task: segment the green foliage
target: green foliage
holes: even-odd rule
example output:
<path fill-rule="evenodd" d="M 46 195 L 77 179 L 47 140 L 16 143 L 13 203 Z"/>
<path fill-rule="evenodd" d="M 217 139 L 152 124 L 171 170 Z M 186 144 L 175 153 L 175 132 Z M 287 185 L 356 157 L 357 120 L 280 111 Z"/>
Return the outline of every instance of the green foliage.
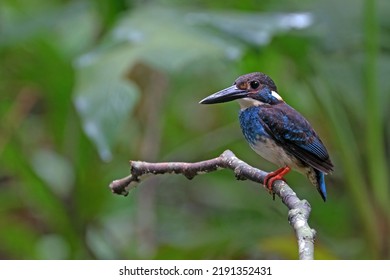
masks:
<path fill-rule="evenodd" d="M 176 161 L 198 161 L 216 156 L 228 148 L 252 165 L 269 171 L 275 168 L 252 152 L 241 136 L 237 119 L 238 106 L 233 103 L 210 107 L 198 105 L 198 101 L 211 93 L 231 84 L 238 75 L 253 71 L 263 71 L 273 77 L 284 99 L 309 119 L 326 143 L 336 167 L 335 172 L 327 177 L 329 200 L 325 205 L 305 177 L 295 173 L 286 177 L 300 197 L 308 200 L 313 208 L 310 224 L 317 230 L 316 257 L 322 259 L 356 259 L 389 258 L 388 234 L 389 230 L 389 126 L 387 121 L 390 98 L 389 62 L 388 1 L 279 1 L 265 1 L 259 6 L 256 1 L 194 1 L 190 3 L 172 0 L 150 1 L 148 5 L 140 1 L 39 1 L 29 2 L 5 0 L 0 3 L 0 164 L 0 259 L 198 259 L 297 258 L 295 235 L 287 222 L 285 206 L 251 182 L 237 181 L 228 170 L 201 176 L 190 181 L 178 176 L 165 176 L 147 180 L 126 198 L 114 196 L 107 187 L 109 182 L 128 173 L 127 160 Z"/>

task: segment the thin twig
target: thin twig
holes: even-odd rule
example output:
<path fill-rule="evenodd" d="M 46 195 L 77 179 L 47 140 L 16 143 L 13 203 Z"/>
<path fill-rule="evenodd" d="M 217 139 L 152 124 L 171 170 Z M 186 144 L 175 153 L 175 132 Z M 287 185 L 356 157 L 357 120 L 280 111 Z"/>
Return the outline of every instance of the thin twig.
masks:
<path fill-rule="evenodd" d="M 170 162 L 152 163 L 141 161 L 130 161 L 131 170 L 131 174 L 124 178 L 113 181 L 109 186 L 113 193 L 127 196 L 130 190 L 136 187 L 147 175 L 167 174 L 182 174 L 190 180 L 196 176 L 222 169 L 231 169 L 238 180 L 250 180 L 262 184 L 267 173 L 251 166 L 238 158 L 230 150 L 226 150 L 218 157 L 208 160 L 193 163 L 181 162 Z M 273 183 L 273 192 L 282 199 L 282 201 L 289 209 L 288 219 L 295 232 L 297 238 L 300 260 L 314 259 L 314 243 L 316 232 L 308 226 L 308 221 L 311 210 L 310 204 L 305 200 L 300 200 L 295 193 L 284 181 L 278 180 Z"/>

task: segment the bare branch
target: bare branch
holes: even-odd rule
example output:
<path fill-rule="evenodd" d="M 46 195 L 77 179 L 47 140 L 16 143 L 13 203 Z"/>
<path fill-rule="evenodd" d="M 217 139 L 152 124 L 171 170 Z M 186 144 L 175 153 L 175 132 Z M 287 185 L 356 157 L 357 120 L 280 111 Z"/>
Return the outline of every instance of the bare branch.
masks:
<path fill-rule="evenodd" d="M 182 174 L 190 180 L 196 176 L 222 169 L 231 169 L 238 180 L 250 180 L 262 184 L 267 173 L 251 166 L 238 158 L 230 150 L 226 150 L 218 157 L 208 160 L 193 163 L 181 162 L 170 162 L 152 163 L 141 161 L 130 161 L 131 170 L 131 174 L 124 178 L 113 181 L 109 186 L 113 193 L 126 196 L 130 191 L 148 175 L 167 174 Z M 314 243 L 316 232 L 308 226 L 308 221 L 311 210 L 310 204 L 305 200 L 301 200 L 297 197 L 295 192 L 283 181 L 278 180 L 273 183 L 273 192 L 280 197 L 289 210 L 288 219 L 295 232 L 298 241 L 299 259 L 314 259 Z"/>

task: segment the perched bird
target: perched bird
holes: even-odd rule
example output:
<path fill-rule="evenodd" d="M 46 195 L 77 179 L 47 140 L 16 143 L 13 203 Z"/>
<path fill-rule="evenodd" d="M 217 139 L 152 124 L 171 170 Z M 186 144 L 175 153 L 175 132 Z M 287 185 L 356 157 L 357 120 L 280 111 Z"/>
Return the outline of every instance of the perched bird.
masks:
<path fill-rule="evenodd" d="M 239 115 L 240 124 L 243 134 L 253 150 L 262 157 L 280 167 L 275 171 L 268 174 L 263 183 L 272 192 L 272 183 L 276 180 L 284 180 L 283 176 L 289 172 L 292 168 L 306 175 L 310 181 L 317 189 L 325 202 L 327 197 L 324 175 L 333 170 L 333 165 L 326 149 L 318 135 L 306 119 L 299 113 L 285 102 L 277 92 L 277 88 L 273 80 L 268 76 L 259 72 L 255 72 L 238 77 L 233 85 L 207 97 L 200 101 L 201 104 L 211 104 L 237 100 L 241 108 Z"/>

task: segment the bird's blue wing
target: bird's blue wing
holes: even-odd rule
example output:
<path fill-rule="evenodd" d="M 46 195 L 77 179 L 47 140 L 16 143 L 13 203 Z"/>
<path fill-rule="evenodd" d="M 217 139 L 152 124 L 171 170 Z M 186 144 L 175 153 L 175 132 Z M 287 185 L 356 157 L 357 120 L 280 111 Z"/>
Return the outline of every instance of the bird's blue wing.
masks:
<path fill-rule="evenodd" d="M 262 120 L 264 128 L 269 135 L 280 145 L 296 157 L 312 167 L 325 173 L 330 173 L 333 169 L 333 165 L 329 157 L 327 150 L 318 136 L 306 119 L 296 111 L 285 103 L 281 103 L 273 106 L 262 106 L 259 112 L 260 119 Z"/>

